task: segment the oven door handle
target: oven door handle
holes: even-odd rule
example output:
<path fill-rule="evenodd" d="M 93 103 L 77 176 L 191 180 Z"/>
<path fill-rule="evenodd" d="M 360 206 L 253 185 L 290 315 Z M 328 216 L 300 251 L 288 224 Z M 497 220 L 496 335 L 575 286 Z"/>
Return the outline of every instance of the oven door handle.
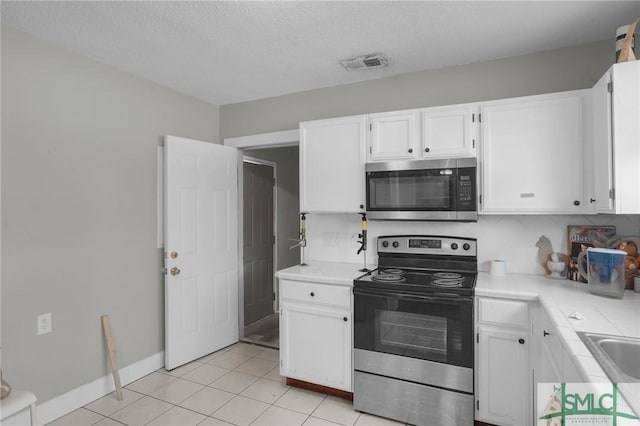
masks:
<path fill-rule="evenodd" d="M 413 294 L 397 292 L 392 290 L 374 289 L 364 289 L 360 287 L 354 287 L 353 290 L 354 295 L 360 294 L 381 297 L 389 297 L 407 300 L 420 301 L 428 301 L 456 303 L 463 302 L 474 302 L 472 297 L 463 296 L 453 293 L 445 293 L 423 294 Z"/>

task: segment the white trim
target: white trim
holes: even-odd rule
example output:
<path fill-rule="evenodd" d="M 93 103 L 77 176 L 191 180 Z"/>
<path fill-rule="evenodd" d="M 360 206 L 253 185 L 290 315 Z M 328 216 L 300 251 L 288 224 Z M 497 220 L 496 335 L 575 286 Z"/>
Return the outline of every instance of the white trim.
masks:
<path fill-rule="evenodd" d="M 157 248 L 164 248 L 164 146 L 158 146 L 157 149 L 157 204 Z"/>
<path fill-rule="evenodd" d="M 44 425 L 114 391 L 115 387 L 111 373 L 47 401 L 37 405 L 37 425 Z M 162 351 L 121 369 L 120 374 L 123 385 L 131 383 L 155 371 L 164 366 L 164 351 Z M 19 413 L 7 419 L 2 419 L 2 426 L 22 426 L 29 423 L 29 410 Z"/>
<path fill-rule="evenodd" d="M 299 129 L 290 130 L 239 137 L 229 138 L 225 138 L 223 143 L 224 145 L 239 148 L 259 148 L 272 147 L 295 146 L 299 144 Z"/>

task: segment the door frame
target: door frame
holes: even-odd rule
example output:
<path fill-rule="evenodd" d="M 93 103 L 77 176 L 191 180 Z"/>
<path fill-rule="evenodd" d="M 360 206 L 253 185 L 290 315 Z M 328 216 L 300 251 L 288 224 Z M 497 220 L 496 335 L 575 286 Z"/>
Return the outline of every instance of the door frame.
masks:
<path fill-rule="evenodd" d="M 223 145 L 235 147 L 239 149 L 241 155 L 238 155 L 238 213 L 239 211 L 238 223 L 244 223 L 244 207 L 243 203 L 244 189 L 242 184 L 244 180 L 243 167 L 244 149 L 267 148 L 276 148 L 299 145 L 299 128 L 290 130 L 223 139 Z M 238 319 L 239 339 L 244 338 L 244 280 L 243 253 L 244 249 L 243 244 L 243 226 L 238 226 L 238 310 L 239 314 Z M 276 235 L 276 244 L 274 248 L 274 258 L 277 258 L 277 233 Z M 276 307 L 279 308 L 277 305 L 279 294 L 276 293 Z M 274 286 L 277 286 L 277 280 L 274 280 Z M 274 214 L 274 221 L 278 217 Z M 273 190 L 278 190 L 276 185 Z M 275 313 L 279 311 L 274 308 Z M 274 269 L 274 274 L 277 270 L 278 269 Z"/>
<path fill-rule="evenodd" d="M 242 163 L 249 163 L 266 166 L 272 168 L 273 184 L 272 196 L 273 202 L 273 246 L 272 251 L 273 273 L 274 273 L 272 290 L 275 295 L 273 306 L 274 313 L 278 312 L 278 282 L 275 273 L 277 270 L 277 253 L 278 243 L 277 234 L 278 230 L 277 223 L 277 213 L 278 209 L 277 198 L 277 163 L 242 154 Z M 244 267 L 239 268 L 239 279 L 242 284 L 239 288 L 239 300 L 242 300 L 239 315 L 242 331 L 246 325 L 244 322 Z M 242 245 L 241 254 L 241 265 L 244 265 L 244 249 L 243 245 L 244 239 L 244 197 L 241 202 L 241 212 L 239 216 L 242 221 L 242 226 L 238 226 L 239 236 L 239 241 Z M 244 195 L 244 169 L 242 175 L 242 179 L 239 183 L 239 187 L 243 187 L 239 192 L 239 197 Z M 240 332 L 240 338 L 244 337 L 244 333 Z"/>

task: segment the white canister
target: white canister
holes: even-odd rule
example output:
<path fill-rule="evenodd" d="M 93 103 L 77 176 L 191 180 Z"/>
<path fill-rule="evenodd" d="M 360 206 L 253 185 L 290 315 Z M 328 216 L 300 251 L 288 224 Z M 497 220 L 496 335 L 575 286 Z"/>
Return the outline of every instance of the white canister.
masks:
<path fill-rule="evenodd" d="M 502 260 L 490 260 L 489 263 L 488 271 L 489 275 L 496 276 L 505 276 L 507 272 L 507 268 L 506 261 Z"/>

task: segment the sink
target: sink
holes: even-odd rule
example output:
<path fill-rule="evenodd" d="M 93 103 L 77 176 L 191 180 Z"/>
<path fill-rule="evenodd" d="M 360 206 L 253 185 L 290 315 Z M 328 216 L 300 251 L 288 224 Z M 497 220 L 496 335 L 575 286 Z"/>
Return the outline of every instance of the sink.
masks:
<path fill-rule="evenodd" d="M 603 369 L 612 382 L 618 383 L 631 382 L 640 382 L 640 338 L 633 338 L 611 335 L 583 332 L 577 333 Z"/>

